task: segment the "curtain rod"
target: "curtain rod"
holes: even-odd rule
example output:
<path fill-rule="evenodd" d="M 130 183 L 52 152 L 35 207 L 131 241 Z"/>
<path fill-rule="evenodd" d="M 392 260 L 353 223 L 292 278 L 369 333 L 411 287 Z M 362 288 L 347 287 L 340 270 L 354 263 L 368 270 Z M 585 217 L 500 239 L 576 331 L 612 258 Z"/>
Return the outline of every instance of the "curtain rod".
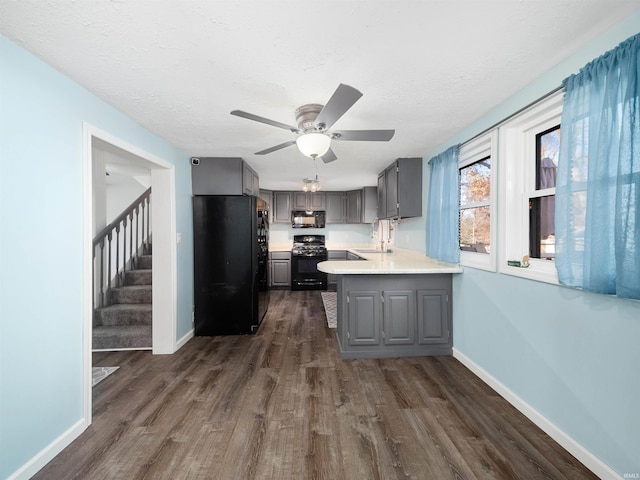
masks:
<path fill-rule="evenodd" d="M 564 88 L 562 85 L 557 87 L 538 98 L 519 109 L 515 112 L 492 125 L 461 144 L 461 146 L 466 144 L 479 137 L 491 130 L 495 128 L 508 121 L 532 106 L 553 95 Z"/>

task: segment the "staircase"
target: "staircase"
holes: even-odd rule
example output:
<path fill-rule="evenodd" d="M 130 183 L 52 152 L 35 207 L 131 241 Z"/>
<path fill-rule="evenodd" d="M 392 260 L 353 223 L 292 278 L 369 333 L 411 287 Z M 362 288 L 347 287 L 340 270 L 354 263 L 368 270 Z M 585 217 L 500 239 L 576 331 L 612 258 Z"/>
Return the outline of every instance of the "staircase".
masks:
<path fill-rule="evenodd" d="M 151 349 L 152 345 L 152 254 L 137 256 L 135 268 L 124 272 L 123 286 L 111 288 L 111 305 L 94 309 L 93 344 L 93 350 L 147 349 Z"/>

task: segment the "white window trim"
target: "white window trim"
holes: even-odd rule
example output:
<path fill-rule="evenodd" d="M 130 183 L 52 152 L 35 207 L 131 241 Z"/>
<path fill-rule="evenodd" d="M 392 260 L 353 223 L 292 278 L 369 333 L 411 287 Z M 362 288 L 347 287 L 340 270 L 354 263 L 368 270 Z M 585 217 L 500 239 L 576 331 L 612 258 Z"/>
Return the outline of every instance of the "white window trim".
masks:
<path fill-rule="evenodd" d="M 471 140 L 461 146 L 459 156 L 458 169 L 465 167 L 485 158 L 491 157 L 490 192 L 489 208 L 490 220 L 490 253 L 481 253 L 464 251 L 460 251 L 460 265 L 496 272 L 498 238 L 496 234 L 496 220 L 497 190 L 496 186 L 498 166 L 497 146 L 498 130 L 493 128 L 493 130 Z M 467 207 L 475 206 L 470 203 L 465 205 Z"/>
<path fill-rule="evenodd" d="M 531 107 L 503 124 L 499 129 L 499 144 L 498 155 L 501 167 L 498 172 L 498 202 L 501 207 L 498 214 L 498 242 L 501 247 L 499 251 L 498 272 L 548 283 L 559 284 L 554 261 L 537 259 L 530 259 L 528 268 L 517 267 L 508 265 L 508 260 L 520 260 L 529 253 L 529 197 L 538 195 L 542 191 L 535 191 L 535 134 L 560 124 L 563 102 L 563 92 L 559 91 Z"/>

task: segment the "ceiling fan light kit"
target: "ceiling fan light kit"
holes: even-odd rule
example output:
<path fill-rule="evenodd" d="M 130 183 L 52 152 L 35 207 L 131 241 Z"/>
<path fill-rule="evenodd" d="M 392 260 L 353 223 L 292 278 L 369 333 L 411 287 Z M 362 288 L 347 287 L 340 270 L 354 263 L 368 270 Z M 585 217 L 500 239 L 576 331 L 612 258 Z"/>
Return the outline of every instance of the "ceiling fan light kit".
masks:
<path fill-rule="evenodd" d="M 298 135 L 296 141 L 290 141 L 256 152 L 256 155 L 264 155 L 295 144 L 303 155 L 313 158 L 321 158 L 325 164 L 338 159 L 331 148 L 331 140 L 342 141 L 389 141 L 393 136 L 396 130 L 347 130 L 330 132 L 330 127 L 348 111 L 363 94 L 356 89 L 344 84 L 340 84 L 325 106 L 318 104 L 306 104 L 296 109 L 295 115 L 298 126 L 296 127 L 239 110 L 229 112 L 233 115 L 288 130 Z"/>
<path fill-rule="evenodd" d="M 312 158 L 321 157 L 326 154 L 330 147 L 331 141 L 330 137 L 322 133 L 313 132 L 311 133 L 303 133 L 295 140 L 299 151 L 304 155 Z"/>

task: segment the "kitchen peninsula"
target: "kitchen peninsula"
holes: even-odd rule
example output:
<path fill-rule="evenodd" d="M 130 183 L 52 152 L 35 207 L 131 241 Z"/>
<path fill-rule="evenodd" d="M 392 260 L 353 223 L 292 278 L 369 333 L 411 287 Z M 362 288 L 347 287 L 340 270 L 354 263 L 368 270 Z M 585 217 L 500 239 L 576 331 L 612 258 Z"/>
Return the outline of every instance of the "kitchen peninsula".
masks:
<path fill-rule="evenodd" d="M 429 258 L 418 252 L 400 249 L 384 252 L 373 249 L 349 249 L 350 253 L 359 257 L 362 261 L 329 260 L 318 264 L 318 270 L 337 276 L 337 338 L 342 358 L 375 358 L 434 355 L 452 355 L 451 283 L 453 274 L 463 272 L 460 266 Z"/>

